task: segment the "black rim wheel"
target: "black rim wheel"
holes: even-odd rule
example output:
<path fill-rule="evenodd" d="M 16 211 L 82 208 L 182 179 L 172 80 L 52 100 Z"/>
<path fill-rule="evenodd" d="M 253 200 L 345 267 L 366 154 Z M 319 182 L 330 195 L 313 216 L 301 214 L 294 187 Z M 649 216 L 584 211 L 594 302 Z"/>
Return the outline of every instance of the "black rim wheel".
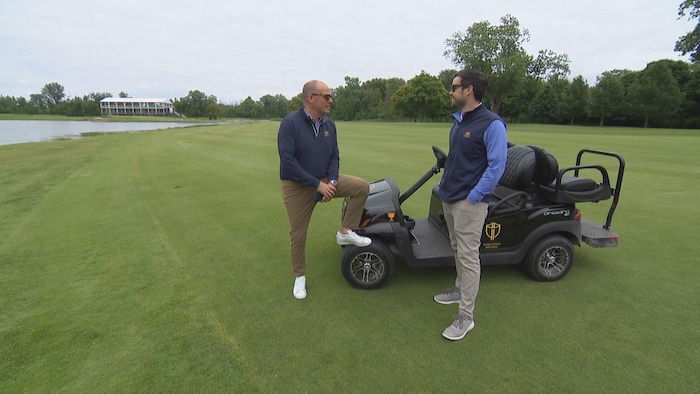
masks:
<path fill-rule="evenodd" d="M 367 289 L 378 288 L 385 284 L 393 273 L 394 269 L 394 262 L 393 255 L 388 247 L 383 242 L 373 239 L 373 243 L 366 247 L 361 247 L 349 246 L 345 248 L 341 261 L 341 268 L 344 278 L 352 285 L 358 288 Z"/>
<path fill-rule="evenodd" d="M 574 261 L 574 252 L 572 244 L 566 237 L 559 235 L 551 235 L 541 239 L 533 245 L 524 262 L 527 272 L 533 279 L 541 281 L 554 281 L 560 279 L 568 273 L 572 266 Z"/>

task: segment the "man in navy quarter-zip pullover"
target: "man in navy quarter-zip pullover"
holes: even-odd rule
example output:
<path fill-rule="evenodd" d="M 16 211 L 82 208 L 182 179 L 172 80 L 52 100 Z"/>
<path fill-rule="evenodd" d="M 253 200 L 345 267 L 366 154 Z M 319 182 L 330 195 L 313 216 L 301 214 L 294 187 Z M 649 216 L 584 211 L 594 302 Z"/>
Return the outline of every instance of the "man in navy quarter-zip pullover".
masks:
<path fill-rule="evenodd" d="M 278 148 L 280 159 L 280 174 L 282 194 L 290 225 L 290 243 L 292 266 L 295 277 L 293 292 L 295 298 L 302 299 L 306 298 L 305 249 L 308 228 L 312 214 L 317 202 L 326 202 L 335 197 L 350 197 L 349 202 L 340 228 L 336 235 L 337 244 L 344 245 L 369 246 L 371 238 L 361 236 L 351 230 L 359 227 L 362 214 L 369 191 L 369 184 L 366 180 L 349 175 L 339 174 L 339 155 L 336 126 L 334 122 L 328 118 L 333 100 L 328 86 L 320 81 L 312 80 L 305 84 L 302 91 L 303 105 L 299 110 L 286 116 L 281 122 L 278 133 Z"/>
<path fill-rule="evenodd" d="M 488 205 L 486 198 L 495 189 L 505 169 L 507 154 L 507 139 L 505 122 L 496 114 L 485 108 L 482 101 L 488 85 L 488 78 L 482 73 L 475 70 L 464 70 L 457 73 L 454 78 L 450 94 L 453 105 L 460 110 L 453 114 L 455 121 L 450 131 L 449 140 L 449 151 L 439 189 L 439 196 L 443 204 L 443 210 L 449 233 L 451 245 L 455 253 L 456 278 L 455 287 L 434 297 L 435 301 L 442 304 L 459 304 L 459 311 L 452 325 L 446 328 L 442 335 L 449 340 L 461 340 L 474 326 L 473 313 L 480 280 L 480 262 L 479 251 L 483 226 L 487 215 Z"/>

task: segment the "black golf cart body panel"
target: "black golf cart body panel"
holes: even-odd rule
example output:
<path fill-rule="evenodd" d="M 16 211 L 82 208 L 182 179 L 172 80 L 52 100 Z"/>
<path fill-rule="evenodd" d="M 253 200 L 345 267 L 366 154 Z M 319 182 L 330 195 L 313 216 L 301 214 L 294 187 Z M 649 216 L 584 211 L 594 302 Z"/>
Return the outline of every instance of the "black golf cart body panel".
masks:
<path fill-rule="evenodd" d="M 433 189 L 428 218 L 415 219 L 403 214 L 398 202 L 399 191 L 394 179 L 388 178 L 371 184 L 371 188 L 359 233 L 385 242 L 395 247 L 408 265 L 413 267 L 454 266 L 454 258 L 442 209 L 442 204 L 437 196 L 438 184 Z M 483 265 L 517 264 L 521 261 L 529 248 L 521 248 L 522 244 L 530 245 L 546 234 L 561 233 L 578 245 L 581 238 L 581 223 L 575 219 L 575 206 L 563 204 L 546 204 L 536 200 L 527 203 L 526 208 L 508 212 L 490 211 L 482 233 L 481 260 Z M 383 202 L 388 200 L 385 194 L 390 195 L 395 205 L 388 205 Z M 501 200 L 495 196 L 490 196 L 490 206 Z"/>
<path fill-rule="evenodd" d="M 482 233 L 480 255 L 482 265 L 518 264 L 527 258 L 533 247 L 546 239 L 578 246 L 582 241 L 594 247 L 617 247 L 618 236 L 610 230 L 610 224 L 618 201 L 624 167 L 624 158 L 614 153 L 585 149 L 579 152 L 574 166 L 559 169 L 555 158 L 540 147 L 510 145 L 508 152 L 506 171 L 494 192 L 488 198 L 489 210 Z M 373 239 L 373 243 L 381 243 L 391 247 L 394 253 L 400 254 L 410 267 L 454 266 L 454 253 L 451 247 L 442 204 L 438 196 L 439 183 L 432 188 L 428 217 L 415 219 L 403 212 L 401 203 L 423 185 L 444 166 L 444 153 L 438 147 L 432 147 L 438 163 L 402 195 L 396 182 L 389 177 L 372 183 L 358 232 Z M 576 203 L 604 201 L 613 197 L 604 226 L 582 218 Z M 618 159 L 617 182 L 612 186 L 607 169 L 602 166 L 581 164 L 583 154 L 611 156 Z M 567 256 L 566 269 L 559 275 L 534 278 L 540 280 L 556 280 L 565 274 L 573 263 L 573 248 L 571 256 Z M 352 247 L 344 253 L 343 260 L 359 254 L 361 248 Z M 582 171 L 595 172 L 600 180 L 578 177 Z M 351 284 L 358 285 L 349 273 L 343 272 L 347 280 L 350 275 Z M 390 276 L 394 266 L 384 272 Z M 369 285 L 364 288 L 378 287 Z"/>

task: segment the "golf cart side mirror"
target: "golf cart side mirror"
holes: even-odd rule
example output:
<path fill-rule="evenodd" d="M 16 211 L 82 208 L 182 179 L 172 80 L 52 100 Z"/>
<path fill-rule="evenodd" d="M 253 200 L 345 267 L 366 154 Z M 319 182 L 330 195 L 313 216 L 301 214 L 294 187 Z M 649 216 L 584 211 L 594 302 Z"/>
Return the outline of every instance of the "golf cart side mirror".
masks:
<path fill-rule="evenodd" d="M 444 152 L 440 147 L 433 145 L 432 148 L 435 156 L 437 160 L 437 167 L 440 168 L 444 168 L 445 163 L 447 155 Z"/>

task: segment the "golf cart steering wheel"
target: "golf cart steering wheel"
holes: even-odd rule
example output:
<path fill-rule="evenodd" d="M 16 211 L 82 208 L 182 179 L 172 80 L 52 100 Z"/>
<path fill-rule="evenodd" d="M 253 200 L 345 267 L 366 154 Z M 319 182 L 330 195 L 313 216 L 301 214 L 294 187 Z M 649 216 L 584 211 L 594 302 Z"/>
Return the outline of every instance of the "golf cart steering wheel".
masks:
<path fill-rule="evenodd" d="M 432 148 L 435 156 L 437 160 L 437 168 L 444 168 L 445 163 L 447 155 L 446 155 L 442 149 L 437 146 L 433 145 Z"/>

